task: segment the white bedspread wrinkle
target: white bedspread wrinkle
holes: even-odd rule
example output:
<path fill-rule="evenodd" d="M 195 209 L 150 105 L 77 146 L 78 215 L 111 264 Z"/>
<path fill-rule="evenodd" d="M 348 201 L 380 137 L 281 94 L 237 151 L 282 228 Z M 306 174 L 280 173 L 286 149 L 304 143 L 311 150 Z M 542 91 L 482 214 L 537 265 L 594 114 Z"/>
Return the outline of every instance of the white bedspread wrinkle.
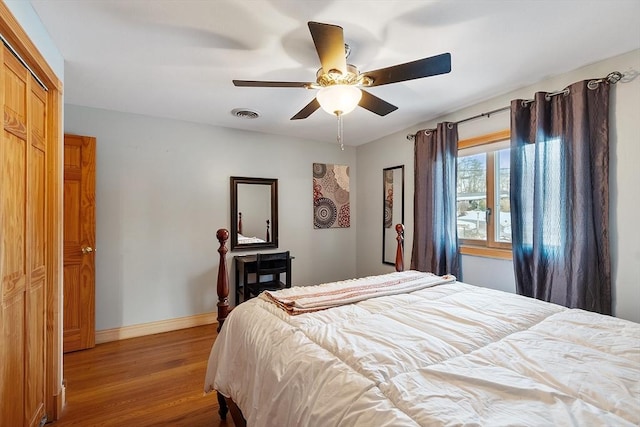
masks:
<path fill-rule="evenodd" d="M 456 282 L 427 287 L 412 292 L 369 299 L 320 311 L 291 316 L 273 304 L 257 297 L 237 306 L 227 319 L 211 350 L 205 381 L 205 392 L 216 390 L 235 401 L 251 426 L 452 426 L 465 425 L 490 426 L 640 426 L 640 325 L 621 319 L 563 307 L 530 298 Z M 394 280 L 423 273 L 409 271 L 380 276 L 372 280 Z M 434 277 L 424 274 L 425 281 Z"/>

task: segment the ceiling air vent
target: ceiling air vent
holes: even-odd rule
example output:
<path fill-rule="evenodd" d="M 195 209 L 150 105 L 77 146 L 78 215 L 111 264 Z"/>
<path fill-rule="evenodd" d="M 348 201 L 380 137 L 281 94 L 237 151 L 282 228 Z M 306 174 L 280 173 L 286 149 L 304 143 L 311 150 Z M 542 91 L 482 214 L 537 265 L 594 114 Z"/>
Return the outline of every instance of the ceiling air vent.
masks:
<path fill-rule="evenodd" d="M 255 119 L 259 117 L 260 117 L 260 113 L 254 110 L 247 109 L 243 108 L 236 108 L 238 109 L 233 109 L 231 112 L 233 116 L 243 119 Z"/>

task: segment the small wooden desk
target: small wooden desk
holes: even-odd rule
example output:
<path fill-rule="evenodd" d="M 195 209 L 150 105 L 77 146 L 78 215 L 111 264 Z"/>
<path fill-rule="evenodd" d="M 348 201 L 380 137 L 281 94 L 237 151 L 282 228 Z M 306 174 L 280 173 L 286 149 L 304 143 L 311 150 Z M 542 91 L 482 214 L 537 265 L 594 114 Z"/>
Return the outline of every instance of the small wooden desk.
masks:
<path fill-rule="evenodd" d="M 248 289 L 244 285 L 248 280 L 248 275 L 256 272 L 257 262 L 257 257 L 254 253 L 250 255 L 242 255 L 234 256 L 235 272 L 235 294 L 236 298 L 235 303 L 236 307 L 240 302 L 240 291 L 243 290 L 244 296 L 243 301 L 249 300 Z M 291 261 L 295 257 L 290 256 L 287 263 L 287 269 L 286 274 L 288 283 L 291 283 Z M 242 282 L 240 282 L 240 277 L 242 277 Z"/>

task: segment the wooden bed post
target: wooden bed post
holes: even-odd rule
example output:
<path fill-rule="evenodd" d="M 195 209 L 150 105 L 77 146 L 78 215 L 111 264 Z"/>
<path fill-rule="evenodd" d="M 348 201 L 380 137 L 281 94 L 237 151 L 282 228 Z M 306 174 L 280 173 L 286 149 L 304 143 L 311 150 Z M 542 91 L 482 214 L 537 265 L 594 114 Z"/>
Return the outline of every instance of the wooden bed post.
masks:
<path fill-rule="evenodd" d="M 220 255 L 217 282 L 217 291 L 218 301 L 217 305 L 218 315 L 217 314 L 218 326 L 217 330 L 219 333 L 226 318 L 229 313 L 229 304 L 228 300 L 229 288 L 229 284 L 226 261 L 226 255 L 228 251 L 225 244 L 229 237 L 229 232 L 225 229 L 218 229 L 216 235 L 216 236 L 220 244 L 218 251 Z M 223 395 L 218 392 L 217 397 L 219 408 L 218 412 L 221 419 L 225 420 L 228 409 L 227 403 Z"/>
<path fill-rule="evenodd" d="M 218 301 L 217 306 L 218 310 L 218 314 L 217 318 L 218 322 L 218 326 L 217 330 L 219 333 L 223 325 L 224 321 L 229 313 L 229 303 L 228 299 L 229 291 L 229 282 L 226 261 L 226 255 L 228 251 L 225 244 L 229 237 L 229 232 L 225 229 L 219 229 L 216 234 L 216 236 L 220 244 L 218 251 L 220 255 L 217 283 L 217 291 Z"/>
<path fill-rule="evenodd" d="M 403 224 L 397 224 L 395 228 L 397 233 L 397 238 L 396 236 L 397 244 L 396 257 L 395 261 L 396 271 L 401 272 L 399 271 L 404 271 L 404 267 L 403 258 L 404 258 L 403 251 L 403 244 L 404 236 L 403 238 L 404 228 Z"/>
<path fill-rule="evenodd" d="M 270 221 L 268 218 L 266 221 L 266 242 L 270 242 L 270 230 L 269 232 L 270 225 Z"/>

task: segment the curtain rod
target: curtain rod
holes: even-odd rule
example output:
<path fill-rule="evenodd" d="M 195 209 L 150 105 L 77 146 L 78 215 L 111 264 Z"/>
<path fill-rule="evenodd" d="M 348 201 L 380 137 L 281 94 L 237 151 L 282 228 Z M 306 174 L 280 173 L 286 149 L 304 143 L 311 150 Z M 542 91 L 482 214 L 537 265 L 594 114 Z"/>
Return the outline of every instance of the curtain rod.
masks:
<path fill-rule="evenodd" d="M 598 83 L 605 81 L 610 84 L 614 84 L 620 81 L 623 77 L 623 73 L 617 71 L 613 71 L 604 78 L 592 80 L 588 81 L 588 87 L 594 90 Z M 489 117 L 493 114 L 504 111 L 509 110 L 511 106 L 506 106 L 484 113 L 483 113 L 454 122 L 452 124 L 459 124 L 483 117 Z M 548 94 L 547 97 L 555 96 L 561 94 L 567 94 L 570 90 L 567 88 L 553 92 Z M 407 134 L 407 140 L 414 140 L 416 135 L 417 134 Z M 527 100 L 523 102 L 529 103 L 534 101 L 533 100 Z M 424 131 L 433 131 L 436 129 L 427 129 Z"/>

